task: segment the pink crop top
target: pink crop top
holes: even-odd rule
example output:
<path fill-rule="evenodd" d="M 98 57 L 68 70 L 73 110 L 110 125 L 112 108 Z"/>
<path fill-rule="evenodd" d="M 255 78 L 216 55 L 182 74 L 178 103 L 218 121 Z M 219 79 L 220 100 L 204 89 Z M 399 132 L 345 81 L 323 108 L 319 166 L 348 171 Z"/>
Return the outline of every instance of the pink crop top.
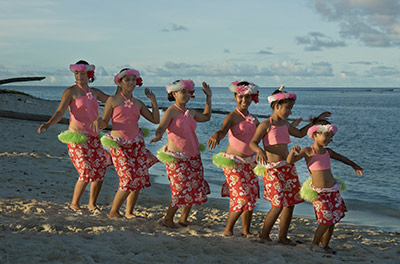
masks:
<path fill-rule="evenodd" d="M 241 153 L 250 156 L 255 152 L 250 148 L 249 144 L 256 130 L 256 126 L 254 120 L 254 118 L 250 115 L 246 116 L 237 109 L 236 110 L 244 119 L 246 119 L 231 127 L 229 131 L 229 144 L 232 148 Z"/>
<path fill-rule="evenodd" d="M 313 155 L 309 163 L 307 163 L 308 169 L 311 171 L 316 171 L 327 170 L 331 168 L 329 152 L 325 149 L 325 153 L 323 154 L 316 154 L 315 151 L 312 146 L 311 146 L 313 153 Z"/>
<path fill-rule="evenodd" d="M 282 144 L 288 144 L 291 142 L 290 140 L 288 128 L 286 125 L 280 126 L 276 126 L 272 124 L 272 119 L 270 116 L 270 129 L 267 134 L 263 139 L 263 144 L 266 146 Z"/>
<path fill-rule="evenodd" d="M 81 96 L 72 101 L 69 106 L 70 114 L 70 123 L 73 123 L 83 132 L 93 136 L 97 136 L 98 132 L 93 131 L 93 127 L 92 123 L 98 119 L 98 103 L 96 97 L 93 96 L 89 89 L 85 96 Z"/>
<path fill-rule="evenodd" d="M 113 109 L 112 118 L 112 126 L 113 130 L 117 132 L 125 139 L 131 142 L 135 139 L 139 132 L 139 128 L 138 121 L 140 118 L 140 111 L 139 107 L 133 104 L 134 103 L 128 104 L 125 103 L 124 105 L 119 105 Z M 133 100 L 133 97 L 130 99 Z"/>
<path fill-rule="evenodd" d="M 172 120 L 167 129 L 168 138 L 179 148 L 194 158 L 198 154 L 200 145 L 197 137 L 195 133 L 196 128 L 197 124 L 193 117 L 189 114 L 189 110 L 184 111 L 176 105 L 173 105 L 183 112 L 173 120 Z"/>

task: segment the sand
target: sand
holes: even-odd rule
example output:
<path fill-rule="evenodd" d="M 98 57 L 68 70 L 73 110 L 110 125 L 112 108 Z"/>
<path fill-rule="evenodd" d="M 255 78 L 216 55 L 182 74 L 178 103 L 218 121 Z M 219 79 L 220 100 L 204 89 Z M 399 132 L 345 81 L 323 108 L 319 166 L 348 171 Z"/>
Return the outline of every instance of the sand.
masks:
<path fill-rule="evenodd" d="M 322 252 L 313 252 L 309 248 L 317 224 L 315 219 L 295 217 L 289 231 L 290 238 L 298 243 L 296 247 L 279 245 L 276 241 L 279 221 L 274 228 L 271 236 L 275 242 L 265 244 L 259 243 L 258 238 L 245 238 L 241 236 L 240 221 L 236 224 L 233 237 L 226 237 L 222 234 L 228 214 L 228 199 L 211 199 L 205 204 L 192 209 L 189 226 L 173 229 L 164 227 L 160 222 L 166 211 L 170 200 L 170 186 L 154 183 L 154 174 L 152 186 L 142 191 L 135 212 L 138 218 L 117 220 L 106 218 L 119 182 L 113 166 L 108 169 L 98 203 L 100 210 L 92 211 L 87 210 L 88 188 L 81 200 L 83 210 L 76 212 L 68 209 L 77 175 L 68 155 L 66 146 L 57 140 L 57 135 L 66 129 L 66 125 L 58 124 L 53 126 L 45 133 L 39 135 L 35 132 L 41 123 L 31 121 L 0 118 L 0 130 L 2 141 L 0 148 L 0 263 L 178 263 L 377 263 L 400 263 L 400 233 L 382 231 L 377 228 L 338 223 L 330 244 L 338 253 L 333 255 Z M 21 95 L 0 94 L 0 110 L 8 110 L 22 112 L 44 114 L 52 114 L 58 106 L 58 102 L 41 100 Z M 265 213 L 254 213 L 252 232 L 261 231 Z"/>

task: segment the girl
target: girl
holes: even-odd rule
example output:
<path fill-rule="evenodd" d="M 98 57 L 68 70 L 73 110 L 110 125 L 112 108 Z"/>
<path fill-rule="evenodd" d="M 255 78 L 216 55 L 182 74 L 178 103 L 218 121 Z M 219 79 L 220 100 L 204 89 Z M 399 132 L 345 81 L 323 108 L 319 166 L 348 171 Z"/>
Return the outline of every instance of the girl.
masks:
<path fill-rule="evenodd" d="M 310 172 L 311 178 L 304 183 L 301 189 L 301 195 L 305 200 L 312 201 L 319 225 L 316 230 L 311 246 L 312 250 L 321 243 L 324 250 L 329 253 L 335 253 L 329 246 L 329 242 L 333 232 L 334 226 L 344 216 L 347 209 L 341 196 L 339 190 L 343 189 L 344 185 L 333 177 L 331 170 L 330 159 L 334 159 L 351 166 L 355 172 L 362 176 L 362 168 L 352 161 L 329 148 L 325 148 L 332 140 L 332 138 L 337 131 L 337 127 L 324 120 L 318 120 L 315 125 L 308 129 L 308 137 L 315 139 L 312 146 L 301 149 L 297 146 L 293 147 L 292 151 L 288 154 L 287 162 L 292 163 L 304 157 Z"/>
<path fill-rule="evenodd" d="M 245 236 L 251 236 L 250 227 L 251 223 L 252 213 L 258 199 L 259 191 L 258 179 L 253 170 L 256 165 L 256 161 L 254 151 L 248 146 L 259 124 L 259 121 L 249 113 L 248 108 L 253 100 L 257 104 L 259 92 L 256 84 L 241 80 L 233 82 L 229 87 L 230 91 L 234 93 L 234 97 L 237 104 L 236 109 L 226 116 L 220 129 L 213 134 L 208 141 L 208 146 L 212 151 L 226 135 L 229 131 L 229 144 L 225 152 L 221 152 L 213 156 L 213 161 L 216 166 L 222 168 L 226 177 L 226 181 L 229 185 L 229 195 L 230 199 L 229 214 L 224 231 L 224 235 L 229 236 L 233 236 L 233 227 L 238 219 L 242 214 L 242 234 Z"/>
<path fill-rule="evenodd" d="M 158 124 L 160 120 L 158 107 L 155 96 L 147 87 L 144 94 L 151 100 L 152 108 L 151 113 L 141 100 L 133 97 L 133 92 L 136 86 L 142 86 L 142 79 L 138 70 L 125 68 L 120 71 L 114 78 L 115 84 L 121 87 L 121 92 L 109 98 L 106 103 L 101 124 L 101 128 L 106 128 L 111 117 L 112 117 L 112 131 L 108 134 L 102 137 L 101 141 L 105 147 L 109 147 L 114 166 L 120 179 L 118 191 L 115 196 L 109 216 L 111 218 L 122 218 L 119 209 L 127 198 L 127 203 L 125 215 L 128 219 L 135 217 L 133 211 L 141 189 L 151 186 L 149 179 L 148 168 L 158 161 L 145 147 L 143 136 L 143 132 L 139 129 L 138 122 L 141 115 L 154 124 Z"/>
<path fill-rule="evenodd" d="M 170 181 L 172 199 L 166 215 L 163 220 L 163 224 L 168 227 L 175 227 L 174 218 L 178 208 L 182 208 L 179 224 L 183 226 L 188 226 L 188 218 L 192 205 L 199 205 L 207 201 L 207 194 L 209 194 L 209 187 L 203 175 L 203 167 L 199 151 L 200 144 L 195 133 L 196 126 L 196 122 L 205 122 L 209 120 L 211 116 L 211 90 L 208 84 L 204 82 L 202 84 L 204 92 L 206 96 L 206 102 L 203 114 L 191 109 L 186 109 L 186 104 L 194 94 L 194 83 L 190 80 L 178 80 L 173 83 L 166 86 L 168 94 L 168 99 L 176 103 L 169 107 L 164 114 L 158 127 L 155 134 L 155 138 L 150 141 L 150 143 L 160 141 L 166 129 L 168 136 L 168 144 L 160 150 L 157 155 L 160 160 L 165 163 L 168 177 Z"/>
<path fill-rule="evenodd" d="M 86 61 L 82 60 L 70 65 L 70 70 L 74 73 L 76 84 L 66 89 L 63 93 L 59 107 L 47 123 L 41 125 L 37 132 L 40 134 L 42 130 L 46 131 L 50 126 L 55 124 L 61 120 L 68 107 L 70 112 L 70 120 L 69 129 L 58 136 L 59 140 L 67 144 L 69 155 L 75 167 L 79 174 L 79 178 L 76 183 L 70 208 L 74 210 L 81 209 L 79 204 L 81 196 L 89 182 L 91 182 L 90 198 L 88 206 L 89 210 L 97 209 L 96 203 L 107 167 L 111 165 L 111 161 L 109 155 L 102 147 L 98 136 L 99 132 L 98 125 L 100 120 L 98 114 L 98 100 L 102 102 L 106 102 L 108 96 L 98 89 L 89 87 L 88 83 L 94 81 L 94 75 L 95 65 L 89 65 Z"/>
<path fill-rule="evenodd" d="M 264 198 L 270 201 L 272 207 L 266 215 L 262 232 L 260 236 L 261 241 L 271 241 L 270 237 L 270 231 L 280 214 L 280 230 L 277 242 L 287 245 L 296 245 L 296 243 L 288 239 L 287 235 L 295 204 L 303 202 L 299 193 L 300 189 L 300 185 L 297 173 L 293 164 L 286 164 L 286 160 L 288 153 L 288 145 L 290 141 L 289 135 L 301 138 L 305 136 L 308 128 L 312 126 L 312 122 L 299 130 L 292 124 L 287 121 L 296 99 L 295 93 L 287 93 L 281 90 L 285 87 L 281 86 L 282 87 L 267 98 L 273 110 L 271 117 L 262 122 L 258 127 L 250 143 L 251 149 L 257 153 L 256 159 L 262 165 L 254 170 L 257 175 L 263 176 L 264 188 Z M 318 117 L 323 119 L 331 113 L 325 112 Z M 265 151 L 257 145 L 262 139 Z"/>

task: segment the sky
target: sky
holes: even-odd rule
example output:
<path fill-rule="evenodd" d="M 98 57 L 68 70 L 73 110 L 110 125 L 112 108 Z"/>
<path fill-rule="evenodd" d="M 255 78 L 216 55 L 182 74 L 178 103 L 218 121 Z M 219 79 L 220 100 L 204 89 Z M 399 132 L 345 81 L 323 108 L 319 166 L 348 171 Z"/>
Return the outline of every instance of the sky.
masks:
<path fill-rule="evenodd" d="M 45 81 L 28 83 L 34 85 L 68 86 L 74 83 L 73 75 L 69 70 L 69 65 L 83 59 L 96 66 L 96 80 L 92 86 L 113 86 L 113 76 L 126 66 L 139 70 L 146 86 L 162 86 L 178 79 L 193 79 L 198 87 L 203 80 L 215 87 L 226 87 L 235 80 L 242 79 L 253 82 L 262 87 L 278 87 L 282 84 L 288 87 L 400 87 L 400 0 L 201 0 L 151 0 L 147 1 L 99 0 L 0 0 L 0 79 L 24 76 L 46 76 Z"/>

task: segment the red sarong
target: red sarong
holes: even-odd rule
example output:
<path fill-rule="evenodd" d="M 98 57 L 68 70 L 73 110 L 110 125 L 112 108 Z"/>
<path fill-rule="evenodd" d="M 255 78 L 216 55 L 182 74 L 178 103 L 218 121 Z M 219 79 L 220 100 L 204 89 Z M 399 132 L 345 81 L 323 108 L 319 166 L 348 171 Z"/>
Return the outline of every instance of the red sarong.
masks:
<path fill-rule="evenodd" d="M 79 174 L 79 181 L 83 182 L 87 182 L 102 181 L 106 172 L 106 168 L 112 164 L 110 156 L 108 152 L 103 148 L 99 138 L 91 135 L 86 135 L 88 139 L 87 141 L 81 144 L 71 143 L 67 143 L 68 149 L 68 153 L 72 161 L 72 162 Z"/>
<path fill-rule="evenodd" d="M 194 205 L 199 205 L 207 201 L 207 195 L 211 192 L 207 182 L 204 178 L 204 172 L 200 154 L 196 156 L 185 159 L 177 159 L 177 162 L 171 163 L 165 163 L 167 173 L 170 183 L 172 200 L 171 203 L 171 207 L 175 208 L 184 207 L 190 207 Z"/>
<path fill-rule="evenodd" d="M 235 168 L 233 169 L 224 169 L 224 173 L 226 177 L 227 181 L 229 185 L 229 194 L 230 200 L 229 211 L 234 212 L 253 211 L 256 205 L 259 195 L 259 184 L 257 176 L 254 174 L 253 170 L 256 164 L 254 161 L 254 164 L 244 163 L 236 163 Z"/>
<path fill-rule="evenodd" d="M 300 195 L 300 188 L 301 188 L 295 166 L 292 164 L 288 165 L 284 165 L 280 167 L 266 169 L 265 174 L 263 178 L 264 186 L 264 198 L 271 202 L 271 207 L 288 207 L 300 203 L 304 201 Z"/>
<path fill-rule="evenodd" d="M 339 191 L 333 192 L 321 192 L 317 194 L 319 195 L 318 199 L 312 202 L 314 207 L 315 212 L 318 220 L 318 224 L 323 225 L 332 225 L 338 222 L 345 216 L 345 212 L 348 211 Z"/>
<path fill-rule="evenodd" d="M 112 157 L 113 164 L 119 177 L 119 190 L 128 192 L 137 191 L 145 188 L 151 186 L 148 170 L 152 165 L 158 161 L 156 157 L 149 151 L 145 148 L 145 144 L 143 139 L 129 144 L 122 145 L 118 148 L 110 148 L 110 152 Z"/>

